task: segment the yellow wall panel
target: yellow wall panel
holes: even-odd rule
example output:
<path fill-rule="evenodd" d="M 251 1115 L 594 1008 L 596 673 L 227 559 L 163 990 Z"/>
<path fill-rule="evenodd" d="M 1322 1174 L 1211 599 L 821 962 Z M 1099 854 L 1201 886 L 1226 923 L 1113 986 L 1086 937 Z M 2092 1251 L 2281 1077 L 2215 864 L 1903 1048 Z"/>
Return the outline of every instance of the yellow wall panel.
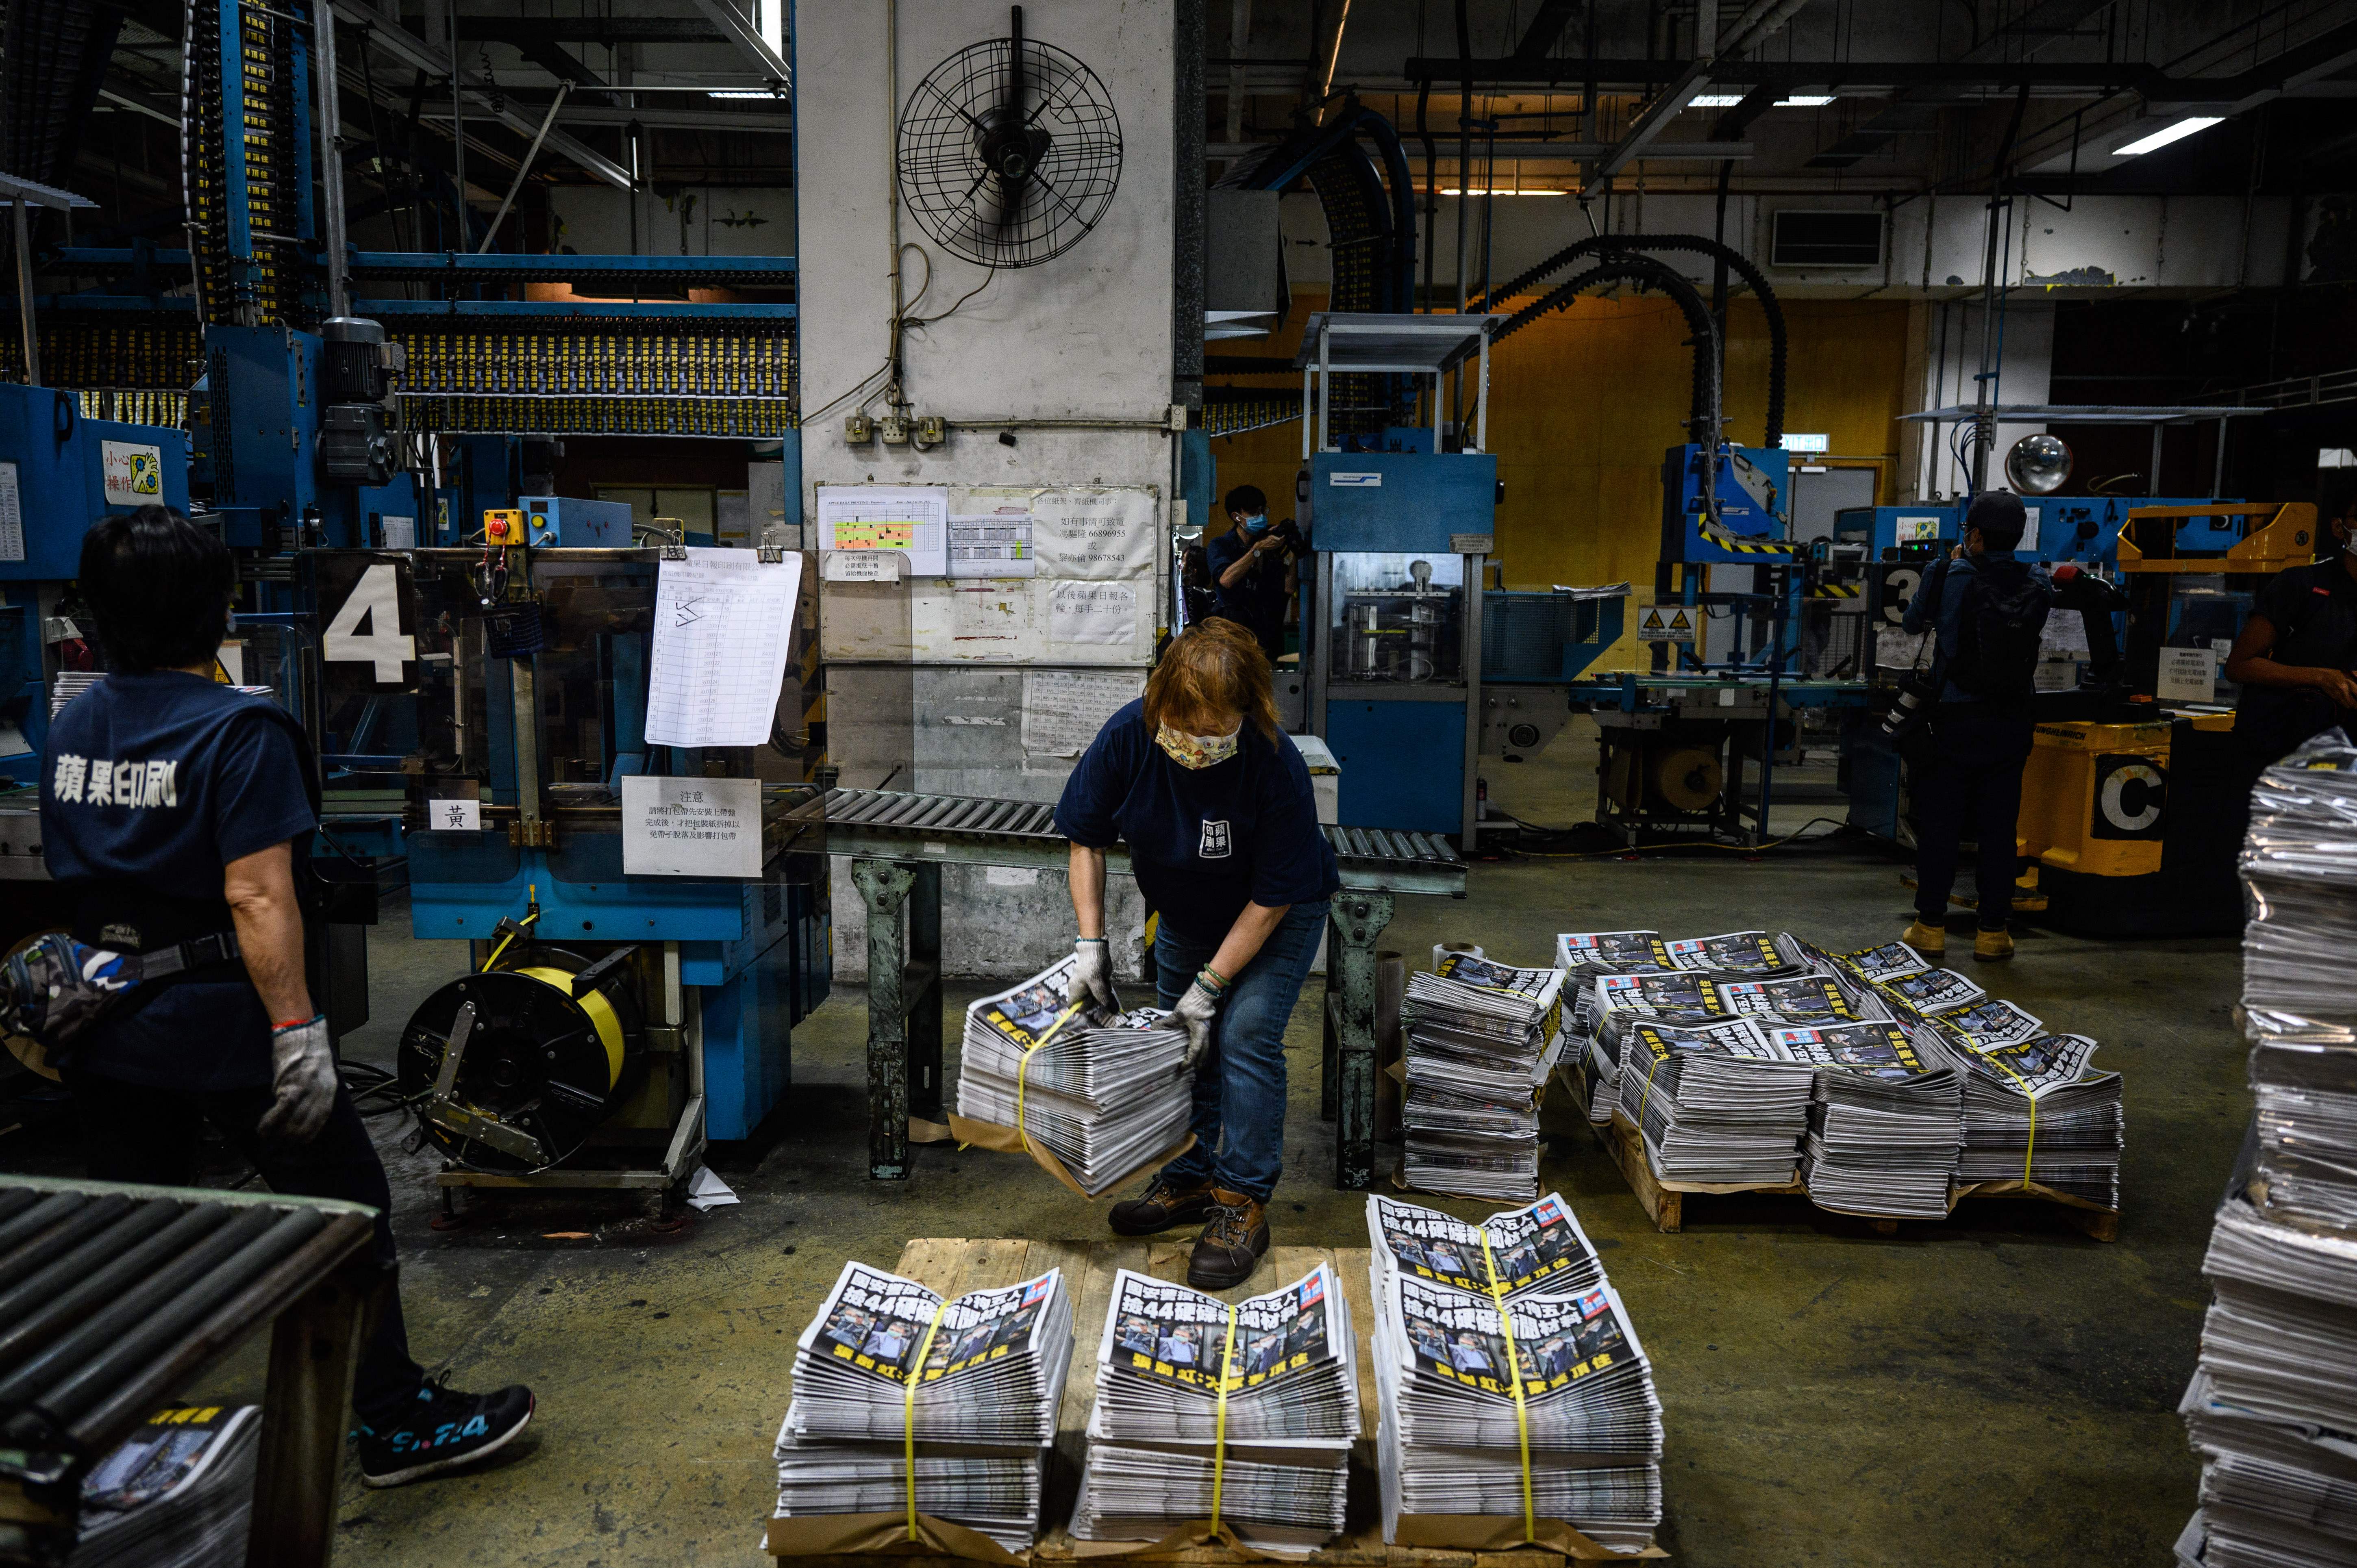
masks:
<path fill-rule="evenodd" d="M 1665 449 L 1685 441 L 1693 362 L 1684 315 L 1664 297 L 1630 295 L 1617 299 L 1585 297 L 1523 328 L 1492 351 L 1490 440 L 1505 489 L 1495 529 L 1508 586 L 1528 588 L 1627 581 L 1650 593 L 1660 544 L 1661 465 Z M 1908 309 L 1904 302 L 1796 301 L 1784 303 L 1789 341 L 1785 429 L 1826 434 L 1835 456 L 1889 457 L 1897 453 L 1905 394 Z M 1770 349 L 1763 317 L 1755 301 L 1740 296 L 1730 304 L 1725 411 L 1734 441 L 1757 446 L 1763 435 Z M 1302 434 L 1297 423 L 1212 440 L 1221 489 L 1254 483 L 1269 494 L 1272 517 L 1293 516 Z M 1307 315 L 1323 306 L 1322 295 L 1297 295 L 1286 331 L 1273 338 L 1211 345 L 1210 351 L 1271 355 L 1290 362 Z M 1598 660 L 1598 669 L 1638 669 L 1643 655 L 1631 638 Z M 1250 384 L 1298 392 L 1298 380 L 1254 378 Z M 1892 464 L 1884 461 L 1878 499 L 1892 501 Z"/>

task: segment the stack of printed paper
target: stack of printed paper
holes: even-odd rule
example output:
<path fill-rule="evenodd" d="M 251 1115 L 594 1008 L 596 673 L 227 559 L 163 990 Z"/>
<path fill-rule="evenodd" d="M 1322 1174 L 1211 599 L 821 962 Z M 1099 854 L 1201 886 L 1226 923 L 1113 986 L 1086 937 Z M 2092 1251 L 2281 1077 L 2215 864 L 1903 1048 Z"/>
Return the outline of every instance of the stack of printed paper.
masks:
<path fill-rule="evenodd" d="M 2083 1036 L 2037 1034 L 2013 1044 L 1986 1044 L 1950 1027 L 1959 1015 L 1950 1014 L 1911 1036 L 1927 1060 L 1939 1054 L 1962 1072 L 1964 1141 L 1956 1175 L 1960 1184 L 2027 1180 L 2116 1209 L 2125 1123 L 2120 1075 L 2091 1069 L 2097 1043 Z"/>
<path fill-rule="evenodd" d="M 1858 1022 L 1808 1027 L 1770 1028 L 1768 1040 L 1818 1069 L 1802 1173 L 1813 1202 L 1828 1209 L 1882 1217 L 1945 1218 L 1963 1136 L 1959 1073 L 1947 1064 L 1927 1061 L 1901 1025 L 1894 1022 Z"/>
<path fill-rule="evenodd" d="M 1376 1241 L 1369 1276 L 1377 1313 L 1373 1350 L 1381 1411 L 1377 1453 L 1386 1541 L 1397 1541 L 1402 1516 L 1471 1514 L 1563 1520 L 1611 1552 L 1638 1552 L 1649 1545 L 1661 1514 L 1661 1419 L 1649 1364 L 1620 1302 L 1558 1196 L 1526 1209 L 1492 1217 L 1479 1227 L 1379 1198 L 1370 1199 L 1370 1230 Z M 1480 1260 L 1469 1272 L 1428 1266 L 1437 1246 L 1452 1261 Z"/>
<path fill-rule="evenodd" d="M 1354 1334 L 1348 1305 L 1327 1264 L 1297 1282 L 1232 1306 L 1211 1295 L 1126 1270 L 1117 1273 L 1102 1339 L 1087 1458 L 1071 1529 L 1074 1538 L 1092 1541 L 1159 1540 L 1181 1523 L 1211 1518 L 1216 1487 L 1220 1516 L 1248 1545 L 1295 1551 L 1321 1545 L 1344 1528 L 1349 1448 L 1360 1427 Z"/>
<path fill-rule="evenodd" d="M 1007 1287 L 972 1292 L 947 1302 L 920 1284 L 856 1262 L 848 1263 L 796 1346 L 792 1398 L 777 1442 L 780 1518 L 899 1511 L 907 1506 L 910 1479 L 904 1444 L 908 1433 L 915 1435 L 917 1511 L 976 1530 L 1012 1552 L 1027 1551 L 1038 1534 L 1043 1450 L 1051 1441 L 1072 1348 L 1071 1305 L 1060 1270 Z"/>
<path fill-rule="evenodd" d="M 971 1121 L 1017 1129 L 1024 1139 L 1049 1149 L 1089 1196 L 1107 1191 L 1185 1139 L 1191 1114 L 1192 1076 L 1181 1069 L 1188 1037 L 1182 1028 L 1157 1026 L 1162 1015 L 1150 1008 L 1108 1017 L 1071 1000 L 1071 978 L 1076 961 L 1070 956 L 1008 991 L 976 1001 L 966 1011 L 957 1103 L 958 1114 Z"/>
<path fill-rule="evenodd" d="M 1649 1162 L 1659 1176 L 1678 1181 L 1774 1186 L 1793 1181 L 1802 1140 L 1808 1131 L 1815 1069 L 1770 1040 L 1759 1023 L 1749 1016 L 1685 1026 L 1634 1015 L 1624 1032 L 1626 1068 L 1620 1079 L 1620 1108 L 1642 1135 Z"/>
<path fill-rule="evenodd" d="M 94 1463 L 81 1483 L 81 1534 L 66 1568 L 231 1568 L 246 1563 L 263 1416 L 261 1406 L 184 1407 L 165 1410 Z"/>
<path fill-rule="evenodd" d="M 1501 1198 L 1535 1197 L 1538 1174 L 1537 1097 L 1562 1047 L 1561 972 L 1550 969 L 1516 969 L 1462 953 L 1448 953 L 1435 973 L 1417 972 L 1409 975 L 1404 1006 L 1405 1182 L 1422 1189 Z"/>

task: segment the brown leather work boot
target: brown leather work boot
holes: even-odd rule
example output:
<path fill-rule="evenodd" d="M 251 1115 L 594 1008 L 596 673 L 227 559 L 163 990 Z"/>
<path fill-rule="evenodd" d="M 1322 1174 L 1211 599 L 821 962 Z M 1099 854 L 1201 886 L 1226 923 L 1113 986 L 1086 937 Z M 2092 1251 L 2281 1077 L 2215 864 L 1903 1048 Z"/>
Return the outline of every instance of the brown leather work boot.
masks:
<path fill-rule="evenodd" d="M 1242 1283 L 1253 1274 L 1271 1242 L 1265 1204 L 1243 1194 L 1226 1189 L 1212 1188 L 1211 1219 L 1195 1244 L 1189 1259 L 1188 1283 L 1197 1289 L 1214 1291 Z"/>
<path fill-rule="evenodd" d="M 1150 1235 L 1188 1224 L 1202 1221 L 1211 1216 L 1213 1207 L 1213 1187 L 1209 1177 L 1191 1184 L 1158 1174 L 1141 1196 L 1114 1205 L 1109 1214 L 1110 1228 L 1117 1234 L 1126 1236 Z"/>

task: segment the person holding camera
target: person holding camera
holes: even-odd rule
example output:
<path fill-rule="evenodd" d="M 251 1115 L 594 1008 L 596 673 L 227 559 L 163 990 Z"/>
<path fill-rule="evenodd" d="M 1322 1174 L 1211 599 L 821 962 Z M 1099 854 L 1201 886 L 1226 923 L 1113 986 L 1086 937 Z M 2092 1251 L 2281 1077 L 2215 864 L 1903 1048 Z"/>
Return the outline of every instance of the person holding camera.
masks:
<path fill-rule="evenodd" d="M 1272 527 L 1267 517 L 1265 494 L 1256 487 L 1246 485 L 1230 490 L 1223 504 L 1233 525 L 1230 532 L 1211 541 L 1207 547 L 1208 566 L 1215 585 L 1215 616 L 1236 622 L 1251 632 L 1272 664 L 1282 655 L 1286 618 L 1296 584 L 1294 561 L 1298 536 L 1290 524 Z"/>
<path fill-rule="evenodd" d="M 2012 554 L 2027 526 L 2026 506 L 2014 493 L 1990 490 L 1975 498 L 1966 511 L 1960 545 L 1931 568 L 1905 612 L 1904 628 L 1910 634 L 1937 628 L 1929 766 L 1910 770 L 1918 832 L 1917 917 L 1901 939 L 1930 959 L 1944 956 L 1946 911 L 1967 829 L 1978 846 L 1975 960 L 2009 960 L 2015 949 L 2007 927 L 2011 907 L 2022 774 L 2033 743 L 2031 706 L 2041 635 L 2053 599 L 2051 587 Z"/>

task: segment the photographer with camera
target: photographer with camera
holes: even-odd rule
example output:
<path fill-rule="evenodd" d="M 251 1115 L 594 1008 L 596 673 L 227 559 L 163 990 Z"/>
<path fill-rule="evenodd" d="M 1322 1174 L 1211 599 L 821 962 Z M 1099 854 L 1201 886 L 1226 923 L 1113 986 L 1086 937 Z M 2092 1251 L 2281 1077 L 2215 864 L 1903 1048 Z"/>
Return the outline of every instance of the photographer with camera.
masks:
<path fill-rule="evenodd" d="M 2031 707 L 2041 633 L 2052 601 L 2052 587 L 2012 554 L 2028 523 L 2024 502 L 2013 493 L 1991 490 L 1975 497 L 1967 510 L 1958 547 L 1932 567 L 1906 609 L 1903 625 L 1910 634 L 1937 626 L 1929 766 L 1910 769 L 1918 828 L 1918 916 L 1901 939 L 1929 958 L 1943 957 L 1947 905 L 1968 824 L 1978 847 L 1976 960 L 2009 960 L 2015 950 L 2007 927 L 2011 907 L 2022 774 L 2033 743 Z"/>
<path fill-rule="evenodd" d="M 1282 655 L 1286 618 L 1297 585 L 1295 562 L 1305 547 L 1291 521 L 1272 527 L 1266 515 L 1266 497 L 1258 488 L 1247 485 L 1231 489 L 1223 503 L 1233 525 L 1230 532 L 1211 541 L 1206 550 L 1216 596 L 1214 615 L 1243 626 L 1253 634 L 1272 663 Z"/>

